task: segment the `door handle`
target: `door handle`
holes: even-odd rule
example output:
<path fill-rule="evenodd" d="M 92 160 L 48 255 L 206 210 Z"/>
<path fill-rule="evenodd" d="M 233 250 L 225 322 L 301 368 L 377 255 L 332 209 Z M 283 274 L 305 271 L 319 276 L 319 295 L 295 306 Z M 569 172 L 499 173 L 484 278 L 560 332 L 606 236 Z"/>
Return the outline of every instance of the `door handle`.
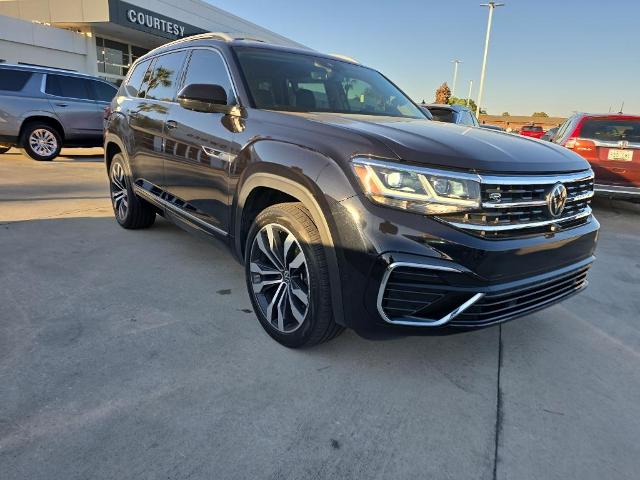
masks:
<path fill-rule="evenodd" d="M 173 129 L 177 128 L 178 124 L 176 121 L 172 120 L 167 120 L 166 123 L 166 127 L 169 129 Z"/>
<path fill-rule="evenodd" d="M 56 103 L 57 106 L 62 107 L 66 107 L 69 105 L 66 103 Z"/>

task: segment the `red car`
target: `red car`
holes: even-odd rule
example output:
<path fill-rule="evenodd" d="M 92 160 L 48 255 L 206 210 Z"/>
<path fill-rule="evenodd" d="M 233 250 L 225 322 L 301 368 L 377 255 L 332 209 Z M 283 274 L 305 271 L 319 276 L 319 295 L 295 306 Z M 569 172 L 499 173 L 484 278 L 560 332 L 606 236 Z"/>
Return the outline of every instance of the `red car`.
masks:
<path fill-rule="evenodd" d="M 535 125 L 524 125 L 520 131 L 520 135 L 530 137 L 541 139 L 540 138 L 544 135 L 545 131 L 541 126 Z"/>
<path fill-rule="evenodd" d="M 616 114 L 605 114 L 601 115 L 580 113 L 571 117 L 562 125 L 552 141 L 570 149 L 584 157 L 591 165 L 595 175 L 595 191 L 615 196 L 640 198 L 640 116 L 636 115 Z"/>

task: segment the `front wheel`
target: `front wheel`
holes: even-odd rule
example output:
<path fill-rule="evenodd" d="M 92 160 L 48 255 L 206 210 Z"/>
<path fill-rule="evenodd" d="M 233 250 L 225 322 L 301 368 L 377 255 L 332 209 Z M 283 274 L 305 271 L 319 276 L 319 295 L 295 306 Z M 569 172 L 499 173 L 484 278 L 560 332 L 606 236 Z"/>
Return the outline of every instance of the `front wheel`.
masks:
<path fill-rule="evenodd" d="M 256 218 L 248 235 L 245 253 L 245 271 L 248 290 L 256 314 L 262 326 L 270 336 L 283 345 L 293 348 L 311 346 L 331 339 L 342 331 L 342 327 L 335 323 L 332 316 L 328 266 L 319 233 L 307 210 L 299 202 L 273 205 L 261 212 Z"/>

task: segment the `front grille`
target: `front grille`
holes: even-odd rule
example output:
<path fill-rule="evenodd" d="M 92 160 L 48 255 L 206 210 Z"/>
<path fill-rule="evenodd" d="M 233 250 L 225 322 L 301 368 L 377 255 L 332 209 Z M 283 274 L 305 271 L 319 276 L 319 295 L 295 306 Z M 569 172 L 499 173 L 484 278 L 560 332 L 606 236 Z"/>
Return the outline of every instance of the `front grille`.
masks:
<path fill-rule="evenodd" d="M 457 316 L 450 322 L 450 326 L 463 327 L 478 327 L 500 322 L 525 314 L 549 305 L 569 296 L 586 287 L 588 266 L 573 271 L 536 284 L 494 293 L 487 293 L 478 301 Z"/>
<path fill-rule="evenodd" d="M 545 179 L 536 178 L 533 183 L 526 183 L 526 177 L 517 177 L 518 183 L 507 178 L 487 177 L 482 179 L 481 188 L 482 208 L 477 211 L 441 216 L 442 220 L 478 235 L 490 238 L 506 238 L 516 236 L 549 232 L 564 228 L 572 228 L 587 222 L 591 211 L 590 204 L 594 188 L 593 173 L 586 172 L 582 175 L 561 176 Z M 563 183 L 567 191 L 567 200 L 562 215 L 554 218 L 551 214 L 547 201 L 547 195 L 557 182 Z"/>

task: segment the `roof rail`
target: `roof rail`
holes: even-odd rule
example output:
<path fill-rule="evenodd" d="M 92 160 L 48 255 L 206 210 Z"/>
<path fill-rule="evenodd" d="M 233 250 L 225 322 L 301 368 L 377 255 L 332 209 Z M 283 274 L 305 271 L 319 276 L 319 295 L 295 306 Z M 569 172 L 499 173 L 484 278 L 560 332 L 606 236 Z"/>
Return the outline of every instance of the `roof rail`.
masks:
<path fill-rule="evenodd" d="M 351 63 L 358 64 L 360 63 L 355 59 L 346 55 L 338 54 L 332 53 L 334 54 L 328 54 L 331 56 L 338 59 L 346 61 Z"/>
<path fill-rule="evenodd" d="M 169 43 L 164 46 L 169 45 L 178 44 L 187 41 L 206 39 L 220 40 L 226 42 L 231 42 L 235 40 L 241 40 L 258 42 L 265 43 L 265 41 L 261 39 L 242 35 L 234 36 L 228 33 L 224 32 L 205 32 L 207 33 L 198 34 L 182 38 Z"/>

